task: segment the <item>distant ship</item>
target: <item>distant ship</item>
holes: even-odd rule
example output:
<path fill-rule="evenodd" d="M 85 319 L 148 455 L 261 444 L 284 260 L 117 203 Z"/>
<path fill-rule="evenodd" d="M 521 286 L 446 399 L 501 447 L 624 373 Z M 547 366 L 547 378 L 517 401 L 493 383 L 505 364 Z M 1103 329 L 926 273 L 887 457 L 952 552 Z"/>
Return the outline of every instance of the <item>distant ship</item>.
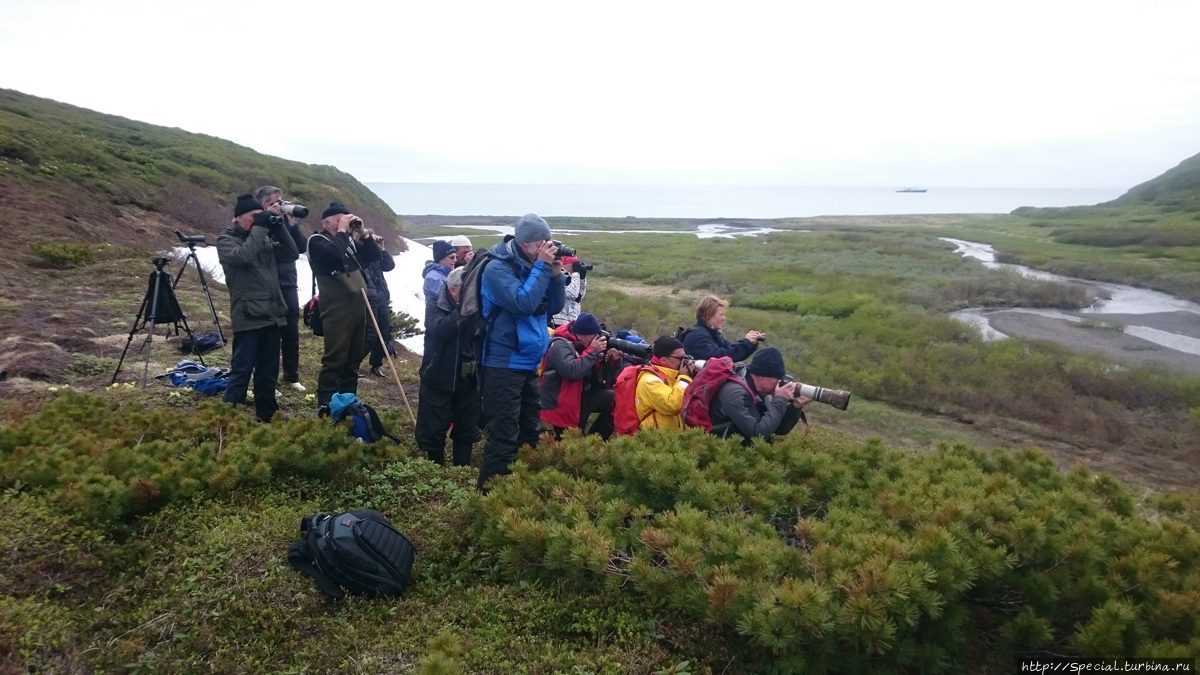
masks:
<path fill-rule="evenodd" d="M 899 189 L 895 192 L 902 193 L 923 193 L 927 192 L 927 188 L 907 187 Z"/>

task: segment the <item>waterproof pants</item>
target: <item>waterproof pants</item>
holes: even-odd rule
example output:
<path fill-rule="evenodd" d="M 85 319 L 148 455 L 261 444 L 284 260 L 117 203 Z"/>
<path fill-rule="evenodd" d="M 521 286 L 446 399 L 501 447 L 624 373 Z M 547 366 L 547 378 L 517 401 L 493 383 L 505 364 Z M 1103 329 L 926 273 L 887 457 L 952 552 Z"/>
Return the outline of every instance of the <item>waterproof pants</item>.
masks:
<path fill-rule="evenodd" d="M 251 376 L 253 380 L 256 415 L 260 421 L 269 422 L 278 408 L 275 395 L 279 372 L 280 344 L 280 326 L 272 325 L 262 328 L 233 332 L 232 353 L 228 383 L 222 401 L 236 405 L 244 403 Z"/>
<path fill-rule="evenodd" d="M 328 404 L 335 393 L 357 393 L 358 371 L 365 354 L 366 323 L 368 319 L 366 312 L 366 303 L 360 292 L 347 290 L 345 286 L 330 284 L 322 284 L 320 291 L 321 318 L 324 335 L 324 352 L 317 387 L 317 405 Z"/>
<path fill-rule="evenodd" d="M 455 466 L 469 466 L 473 444 L 481 438 L 479 427 L 480 401 L 476 377 L 458 378 L 453 390 L 429 386 L 423 379 L 420 387 L 415 435 L 418 445 L 428 456 L 430 460 L 440 465 L 445 463 L 444 449 L 446 433 L 449 428 L 453 445 L 452 461 Z"/>
<path fill-rule="evenodd" d="M 484 409 L 483 414 L 489 419 L 488 438 L 483 449 L 483 460 L 476 488 L 484 492 L 488 480 L 496 475 L 505 475 L 511 472 L 511 464 L 515 460 L 518 448 L 525 444 L 536 446 L 540 430 L 540 407 L 538 383 L 539 379 L 536 371 L 522 371 L 503 368 L 483 367 L 482 371 L 481 394 Z"/>

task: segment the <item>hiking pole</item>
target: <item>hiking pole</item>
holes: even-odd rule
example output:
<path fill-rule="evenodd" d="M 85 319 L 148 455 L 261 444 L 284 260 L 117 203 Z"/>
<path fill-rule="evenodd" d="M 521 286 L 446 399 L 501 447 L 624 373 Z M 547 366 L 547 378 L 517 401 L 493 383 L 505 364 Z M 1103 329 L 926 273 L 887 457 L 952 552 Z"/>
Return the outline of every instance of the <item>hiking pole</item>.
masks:
<path fill-rule="evenodd" d="M 384 355 L 387 359 L 390 367 L 403 399 L 405 405 L 410 415 L 410 417 L 415 429 L 416 425 L 416 419 L 412 409 L 409 403 L 403 386 L 399 378 L 398 373 L 386 344 L 368 297 L 366 289 L 365 288 L 360 291 L 366 305 L 367 313 L 370 317 L 383 350 Z"/>

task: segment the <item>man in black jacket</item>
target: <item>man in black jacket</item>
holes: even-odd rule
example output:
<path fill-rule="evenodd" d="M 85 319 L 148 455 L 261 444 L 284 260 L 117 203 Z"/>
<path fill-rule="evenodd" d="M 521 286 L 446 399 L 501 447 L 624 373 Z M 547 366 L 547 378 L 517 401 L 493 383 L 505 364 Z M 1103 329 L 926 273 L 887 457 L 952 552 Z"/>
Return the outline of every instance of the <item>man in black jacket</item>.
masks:
<path fill-rule="evenodd" d="M 395 350 L 391 343 L 392 338 L 390 293 L 384 273 L 395 269 L 394 257 L 386 250 L 383 237 L 367 229 L 367 236 L 375 242 L 380 252 L 380 259 L 364 265 L 364 273 L 366 278 L 368 299 L 375 318 L 374 323 L 368 316 L 367 323 L 366 349 L 369 354 L 370 374 L 380 377 L 386 376 L 382 369 L 385 345 L 389 355 L 395 356 Z M 375 327 L 378 323 L 378 334 Z"/>
<path fill-rule="evenodd" d="M 318 287 L 322 325 L 324 329 L 324 352 L 317 387 L 318 415 L 326 414 L 333 395 L 337 393 L 357 393 L 358 370 L 365 353 L 367 302 L 363 292 L 367 285 L 361 267 L 380 258 L 378 246 L 366 234 L 362 219 L 354 215 L 341 203 L 334 202 L 322 213 L 322 231 L 315 233 L 308 241 L 309 262 Z"/>
<path fill-rule="evenodd" d="M 269 422 L 277 409 L 275 391 L 279 373 L 280 331 L 287 321 L 287 307 L 278 281 L 277 262 L 296 261 L 299 254 L 280 217 L 264 210 L 251 194 L 245 194 L 238 197 L 234 212 L 234 222 L 217 239 L 218 259 L 224 271 L 226 284 L 230 294 L 233 343 L 229 381 L 222 400 L 236 405 L 244 402 L 251 375 L 253 380 L 256 413 L 259 420 Z"/>
<path fill-rule="evenodd" d="M 426 305 L 424 351 L 420 372 L 420 388 L 415 436 L 419 446 L 434 463 L 443 464 L 446 431 L 449 427 L 453 445 L 452 461 L 455 466 L 469 465 L 473 444 L 479 440 L 480 402 L 475 362 L 469 342 L 472 337 L 460 331 L 458 304 L 465 268 L 455 268 L 434 300 Z"/>
<path fill-rule="evenodd" d="M 280 285 L 287 308 L 287 323 L 281 328 L 282 380 L 301 393 L 306 390 L 299 380 L 299 326 L 300 310 L 296 260 L 277 262 L 277 272 Z M 256 191 L 255 197 L 261 204 L 264 210 L 272 212 L 284 218 L 287 233 L 296 245 L 299 255 L 307 252 L 307 243 L 299 228 L 298 221 L 290 214 L 283 212 L 283 193 L 280 188 L 265 184 Z"/>
<path fill-rule="evenodd" d="M 812 400 L 806 397 L 794 397 L 796 382 L 781 383 L 786 373 L 783 359 L 779 350 L 772 347 L 759 351 L 749 366 L 740 366 L 734 372 L 741 381 L 727 381 L 721 385 L 711 403 L 710 412 L 713 433 L 725 438 L 735 433 L 742 435 L 744 444 L 749 444 L 757 437 L 770 442 L 773 435 L 786 435 L 801 420 L 802 408 Z"/>

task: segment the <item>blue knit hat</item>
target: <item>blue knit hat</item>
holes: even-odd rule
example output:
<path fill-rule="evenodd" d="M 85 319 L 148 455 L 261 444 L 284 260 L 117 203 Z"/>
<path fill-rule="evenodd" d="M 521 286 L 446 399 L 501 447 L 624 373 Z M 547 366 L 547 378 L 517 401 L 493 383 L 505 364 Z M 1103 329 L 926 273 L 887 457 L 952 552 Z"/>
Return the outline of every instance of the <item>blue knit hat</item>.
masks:
<path fill-rule="evenodd" d="M 573 323 L 573 332 L 577 335 L 597 335 L 602 331 L 599 322 L 592 314 L 584 312 L 579 315 Z"/>

